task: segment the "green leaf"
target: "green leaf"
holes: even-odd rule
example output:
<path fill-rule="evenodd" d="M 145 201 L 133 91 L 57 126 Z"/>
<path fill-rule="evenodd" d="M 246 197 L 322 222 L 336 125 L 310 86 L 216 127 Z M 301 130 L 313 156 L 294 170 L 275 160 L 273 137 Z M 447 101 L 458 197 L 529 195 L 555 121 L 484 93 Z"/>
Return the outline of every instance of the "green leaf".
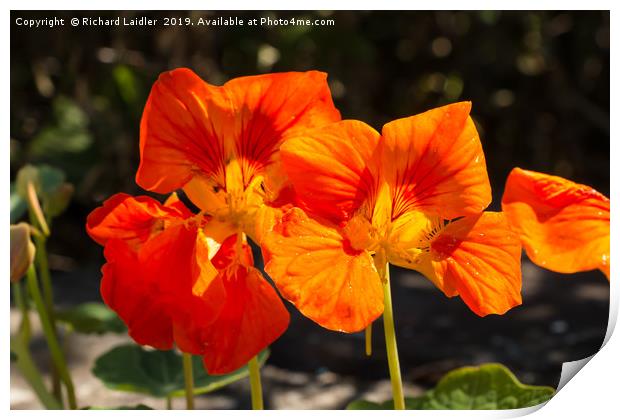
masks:
<path fill-rule="evenodd" d="M 75 331 L 86 334 L 101 334 L 109 332 L 120 333 L 125 332 L 126 328 L 124 324 L 112 310 L 102 303 L 91 302 L 78 305 L 66 310 L 57 312 L 57 319 L 69 325 Z"/>
<path fill-rule="evenodd" d="M 522 384 L 509 369 L 500 364 L 487 364 L 476 367 L 464 367 L 451 371 L 442 378 L 436 387 L 420 397 L 410 398 L 405 399 L 406 408 L 410 409 L 477 410 L 490 409 L 488 410 L 511 409 L 533 406 L 542 403 L 550 399 L 556 393 L 553 388 L 545 386 L 535 386 Z M 360 400 L 349 404 L 346 409 L 393 409 L 393 400 L 389 400 L 381 404 Z"/>
<path fill-rule="evenodd" d="M 13 224 L 20 220 L 25 213 L 27 209 L 27 204 L 25 200 L 17 193 L 17 187 L 15 182 L 11 182 L 10 187 L 10 223 Z"/>
<path fill-rule="evenodd" d="M 104 382 L 106 387 L 116 390 L 146 394 L 162 398 L 168 396 L 184 396 L 184 382 L 182 366 L 182 357 L 174 351 L 150 351 L 133 344 L 116 347 L 98 358 L 93 369 L 93 374 Z M 249 375 L 247 365 L 227 375 L 208 375 L 203 366 L 201 358 L 193 355 L 194 391 L 196 395 L 208 393 L 241 379 Z M 266 360 L 269 353 L 267 349 L 259 353 L 259 363 L 263 364 Z"/>
<path fill-rule="evenodd" d="M 29 153 L 31 158 L 36 159 L 41 159 L 56 158 L 65 154 L 71 154 L 80 153 L 89 148 L 93 141 L 92 135 L 88 130 L 89 119 L 86 113 L 73 100 L 66 97 L 60 96 L 53 101 L 53 109 L 55 120 L 53 123 L 43 128 L 31 142 L 29 146 Z"/>
<path fill-rule="evenodd" d="M 153 408 L 143 404 L 136 404 L 138 405 L 130 406 L 108 407 L 90 406 L 84 407 L 81 409 L 86 410 L 153 410 Z"/>
<path fill-rule="evenodd" d="M 133 105 L 138 102 L 139 94 L 137 86 L 139 86 L 133 72 L 130 67 L 123 65 L 117 65 L 113 70 L 112 74 L 122 98 L 128 105 Z"/>
<path fill-rule="evenodd" d="M 47 218 L 52 218 L 57 216 L 63 212 L 68 205 L 73 194 L 74 189 L 72 185 L 65 182 L 65 175 L 63 171 L 48 165 L 43 164 L 41 165 L 26 165 L 19 170 L 17 174 L 15 185 L 11 190 L 11 219 L 13 220 L 14 204 L 16 221 L 27 208 L 27 186 L 28 182 L 32 182 L 42 203 L 42 210 Z M 15 199 L 12 197 L 15 192 Z"/>

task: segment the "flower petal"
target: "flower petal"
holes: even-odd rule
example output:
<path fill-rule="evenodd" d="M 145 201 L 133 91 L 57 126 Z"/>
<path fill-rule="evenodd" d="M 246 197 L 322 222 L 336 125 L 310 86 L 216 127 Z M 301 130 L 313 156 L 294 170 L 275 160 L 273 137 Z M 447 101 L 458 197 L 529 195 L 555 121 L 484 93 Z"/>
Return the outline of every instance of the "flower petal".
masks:
<path fill-rule="evenodd" d="M 306 316 L 326 328 L 338 331 L 353 332 L 362 330 L 383 313 L 383 294 L 381 282 L 373 263 L 372 258 L 366 251 L 355 251 L 335 228 L 323 225 L 305 215 L 302 210 L 295 208 L 287 213 L 279 225 L 271 232 L 267 234 L 263 242 L 263 251 L 266 263 L 265 269 L 275 283 L 284 298 L 290 301 Z"/>
<path fill-rule="evenodd" d="M 378 148 L 380 136 L 373 128 L 359 121 L 350 120 L 331 124 L 318 129 L 305 131 L 302 135 L 292 138 L 284 143 L 280 149 L 283 165 L 304 208 L 310 212 L 337 223 L 348 220 L 365 200 L 372 197 L 377 187 L 378 177 L 376 165 Z"/>
<path fill-rule="evenodd" d="M 112 239 L 106 244 L 105 253 L 108 262 L 104 267 L 104 276 L 101 287 L 102 295 L 106 304 L 116 311 L 128 326 L 130 335 L 139 343 L 159 348 L 169 348 L 173 339 L 182 351 L 199 354 L 203 345 L 203 334 L 215 320 L 223 306 L 226 293 L 221 283 L 214 281 L 219 272 L 209 258 L 211 254 L 206 236 L 199 230 L 179 224 L 165 230 L 151 238 L 137 250 L 131 249 L 127 243 L 119 239 Z"/>
<path fill-rule="evenodd" d="M 209 85 L 189 69 L 179 68 L 162 74 L 152 88 L 143 113 L 140 129 L 140 165 L 135 181 L 145 189 L 160 193 L 168 193 L 180 188 L 191 179 L 196 171 L 222 178 L 225 159 L 224 130 L 231 125 L 232 117 L 223 109 L 213 104 L 226 102 L 219 87 Z"/>
<path fill-rule="evenodd" d="M 508 177 L 502 202 L 502 206 L 514 231 L 518 233 L 529 258 L 535 263 L 550 270 L 565 273 L 601 269 L 609 280 L 610 244 L 610 203 L 609 199 L 588 186 L 575 183 L 560 177 L 515 168 Z"/>
<path fill-rule="evenodd" d="M 382 134 L 384 142 L 383 167 L 383 176 L 392 189 L 393 203 L 392 215 L 393 219 L 410 210 L 417 210 L 429 214 L 437 215 L 450 220 L 458 217 L 480 213 L 487 207 L 491 200 L 491 191 L 486 168 L 485 159 L 478 134 L 474 124 L 469 115 L 471 103 L 461 102 L 434 109 L 414 116 L 390 122 L 383 127 Z"/>
<path fill-rule="evenodd" d="M 302 73 L 281 73 L 244 77 L 231 80 L 221 87 L 209 85 L 188 69 L 177 69 L 162 74 L 153 87 L 145 108 L 141 124 L 141 162 L 136 179 L 139 185 L 148 190 L 164 193 L 183 187 L 194 178 L 204 178 L 203 184 L 211 183 L 216 187 L 226 187 L 226 166 L 234 157 L 240 161 L 243 181 L 246 186 L 256 174 L 274 162 L 273 157 L 285 135 L 298 129 L 322 125 L 340 119 L 340 115 L 333 104 L 324 73 L 313 71 Z M 195 185 L 189 193 L 191 199 L 200 201 L 200 194 L 194 194 Z"/>
<path fill-rule="evenodd" d="M 249 360 L 274 341 L 286 330 L 289 322 L 289 315 L 277 293 L 255 268 L 239 264 L 235 264 L 226 269 L 221 271 L 216 280 L 222 284 L 226 292 L 226 297 L 221 312 L 204 337 L 203 362 L 209 374 L 225 374 L 237 369 L 246 364 Z"/>
<path fill-rule="evenodd" d="M 502 313 L 521 302 L 520 291 L 521 280 L 520 273 L 520 246 L 517 238 L 508 228 L 504 214 L 487 212 L 480 215 L 463 218 L 448 224 L 438 216 L 428 216 L 420 212 L 408 211 L 394 221 L 390 231 L 388 257 L 390 263 L 418 271 L 433 282 L 448 298 L 459 295 L 474 312 L 481 316 L 491 313 Z"/>
<path fill-rule="evenodd" d="M 480 316 L 491 314 L 502 314 L 513 307 L 521 304 L 521 271 L 520 267 L 521 247 L 517 236 L 511 231 L 503 213 L 486 212 L 476 216 L 465 217 L 449 224 L 432 240 L 430 256 L 436 277 L 448 288 L 456 291 L 473 312 Z"/>
<path fill-rule="evenodd" d="M 236 78 L 226 83 L 223 88 L 230 101 L 235 117 L 235 155 L 243 160 L 244 165 L 242 169 L 245 185 L 249 183 L 255 171 L 264 169 L 274 162 L 273 156 L 277 151 L 284 137 L 300 130 L 320 126 L 340 120 L 340 114 L 333 104 L 330 91 L 326 81 L 327 74 L 316 71 L 307 72 L 288 72 Z"/>
<path fill-rule="evenodd" d="M 192 216 L 191 212 L 174 194 L 165 205 L 161 205 L 158 201 L 150 197 L 144 196 L 135 197 L 122 193 L 114 195 L 104 202 L 102 206 L 96 209 L 89 214 L 86 227 L 89 235 L 101 245 L 105 245 L 107 241 L 114 238 L 123 240 L 134 246 L 144 243 L 150 236 L 162 229 L 165 220 L 184 219 Z"/>
<path fill-rule="evenodd" d="M 161 350 L 171 349 L 173 345 L 173 335 L 172 320 L 162 295 L 151 287 L 151 279 L 143 276 L 136 252 L 130 248 L 128 244 L 118 239 L 111 239 L 105 249 L 106 264 L 102 268 L 101 295 L 104 301 L 111 309 L 115 311 L 127 326 L 131 337 L 141 345 L 148 345 Z"/>

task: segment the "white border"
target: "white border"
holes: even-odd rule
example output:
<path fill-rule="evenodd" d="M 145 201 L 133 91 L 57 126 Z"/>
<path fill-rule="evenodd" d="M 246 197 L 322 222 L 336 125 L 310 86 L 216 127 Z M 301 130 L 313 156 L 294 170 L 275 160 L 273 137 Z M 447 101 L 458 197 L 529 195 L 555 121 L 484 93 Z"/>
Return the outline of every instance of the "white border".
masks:
<path fill-rule="evenodd" d="M 440 9 L 457 10 L 474 9 L 540 10 L 555 9 L 586 10 L 611 10 L 611 45 L 616 47 L 618 39 L 614 6 L 620 3 L 609 1 L 591 0 L 586 2 L 530 0 L 497 2 L 493 1 L 444 1 L 440 4 L 426 1 L 410 2 L 383 0 L 379 2 L 366 0 L 349 1 L 303 0 L 228 1 L 187 1 L 179 0 L 166 4 L 142 0 L 129 2 L 116 0 L 100 1 L 13 1 L 3 2 L 10 8 L 5 10 L 4 17 L 5 26 L 0 37 L 5 62 L 9 59 L 10 9 L 20 10 L 225 10 L 344 10 L 348 9 L 365 10 L 396 10 L 412 8 L 419 10 L 436 10 Z M 507 418 L 529 414 L 532 419 L 580 418 L 587 416 L 598 419 L 615 418 L 617 414 L 617 379 L 619 371 L 620 340 L 612 334 L 617 319 L 619 291 L 618 283 L 612 281 L 609 324 L 604 346 L 579 373 L 577 379 L 569 381 L 543 409 L 527 409 L 491 412 L 450 412 L 440 411 L 392 412 L 380 414 L 397 417 L 432 418 Z M 256 417 L 289 418 L 292 412 L 283 410 L 266 412 L 235 412 L 221 411 L 197 412 L 137 411 L 115 412 L 113 416 L 139 418 L 168 416 L 202 418 L 227 418 L 240 415 Z M 8 337 L 8 327 L 5 331 L 0 360 L 6 360 L 2 367 L 2 375 L 4 379 L 0 393 L 5 410 L 9 410 L 10 402 L 9 395 L 10 383 Z M 2 87 L 2 118 L 6 144 L 9 137 L 10 113 L 9 67 L 6 63 L 0 69 L 4 83 Z M 611 138 L 617 140 L 611 142 L 610 186 L 612 199 L 618 196 L 618 185 L 614 180 L 618 174 L 617 121 L 612 119 Z M 361 418 L 369 418 L 378 414 L 372 411 L 328 411 L 320 413 L 329 417 L 343 416 Z M 9 273 L 9 244 L 7 230 L 0 240 L 3 272 Z M 618 224 L 614 213 L 611 227 L 612 235 L 611 260 L 618 261 L 617 238 Z M 82 418 L 87 412 L 65 412 L 36 413 L 49 418 L 71 417 Z M 10 296 L 8 285 L 0 292 L 5 306 L 4 325 L 9 325 L 8 312 Z M 611 109 L 617 109 L 618 87 L 616 80 L 611 78 Z M 1 184 L 3 209 L 8 209 L 9 185 L 6 181 Z M 9 179 L 10 155 L 6 149 L 0 158 Z M 617 52 L 611 50 L 611 74 L 617 74 Z M 33 413 L 26 411 L 11 411 L 9 415 L 13 418 L 31 417 Z M 312 411 L 298 411 L 294 414 L 300 420 L 316 416 Z M 109 416 L 110 412 L 92 411 L 87 415 L 94 417 Z M 5 210 L 5 230 L 8 226 L 9 212 Z M 616 278 L 615 264 L 611 264 L 612 278 Z M 612 214 L 616 207 L 612 204 Z"/>

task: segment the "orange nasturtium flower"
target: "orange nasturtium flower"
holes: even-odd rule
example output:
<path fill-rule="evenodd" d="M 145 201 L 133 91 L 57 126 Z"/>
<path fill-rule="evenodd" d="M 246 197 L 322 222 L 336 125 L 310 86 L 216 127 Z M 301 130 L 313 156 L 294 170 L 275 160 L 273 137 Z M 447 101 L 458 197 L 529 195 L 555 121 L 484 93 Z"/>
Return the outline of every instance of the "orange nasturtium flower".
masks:
<path fill-rule="evenodd" d="M 210 218 L 201 214 L 195 215 L 173 194 L 162 206 L 158 201 L 146 196 L 133 197 L 126 194 L 116 194 L 88 216 L 87 229 L 92 238 L 105 247 L 106 264 L 102 268 L 101 294 L 105 303 L 116 312 L 127 325 L 131 337 L 141 345 L 148 345 L 162 350 L 171 349 L 174 343 L 184 352 L 202 355 L 206 369 L 213 374 L 225 373 L 239 368 L 259 351 L 281 335 L 288 325 L 289 316 L 275 290 L 264 281 L 259 271 L 252 267 L 252 254 L 248 245 L 243 243 L 241 254 L 235 251 L 237 235 L 232 235 L 219 244 L 203 231 Z"/>
<path fill-rule="evenodd" d="M 89 234 L 105 246 L 106 263 L 102 285 L 103 298 L 126 322 L 134 340 L 160 348 L 170 348 L 174 342 L 183 352 L 203 355 L 206 368 L 210 374 L 226 373 L 243 365 L 283 333 L 288 324 L 289 315 L 274 289 L 254 266 L 246 235 L 259 243 L 294 198 L 279 161 L 279 147 L 286 137 L 308 128 L 338 121 L 340 116 L 332 101 L 325 74 L 318 72 L 270 74 L 233 79 L 220 87 L 209 85 L 188 69 L 178 69 L 162 74 L 152 89 L 143 113 L 140 131 L 140 166 L 135 180 L 142 188 L 165 195 L 181 188 L 201 211 L 195 216 L 174 196 L 163 205 L 146 197 L 114 196 L 92 214 L 89 223 Z"/>
<path fill-rule="evenodd" d="M 492 197 L 482 148 L 475 126 L 469 115 L 471 105 L 465 101 L 385 124 L 381 134 L 360 121 L 343 121 L 305 132 L 285 142 L 280 150 L 283 166 L 291 181 L 302 208 L 292 208 L 262 243 L 267 262 L 266 270 L 274 280 L 283 297 L 291 301 L 305 315 L 326 328 L 346 332 L 361 331 L 384 312 L 384 298 L 382 285 L 387 263 L 417 270 L 428 278 L 449 297 L 459 295 L 474 312 L 481 316 L 493 313 L 500 314 L 521 303 L 520 242 L 510 229 L 502 213 L 484 212 Z"/>
<path fill-rule="evenodd" d="M 502 206 L 512 228 L 519 236 L 529 258 L 537 265 L 561 273 L 571 273 L 599 269 L 610 279 L 610 200 L 592 188 L 560 177 L 537 172 L 514 168 L 508 176 L 502 202 Z"/>

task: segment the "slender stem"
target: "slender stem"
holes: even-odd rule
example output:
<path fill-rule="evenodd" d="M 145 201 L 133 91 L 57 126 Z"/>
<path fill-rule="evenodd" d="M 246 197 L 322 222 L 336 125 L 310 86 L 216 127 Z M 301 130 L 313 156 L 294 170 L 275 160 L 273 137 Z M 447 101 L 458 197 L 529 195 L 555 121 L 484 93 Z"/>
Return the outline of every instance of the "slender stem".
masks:
<path fill-rule="evenodd" d="M 25 344 L 30 340 L 31 332 L 31 327 L 30 323 L 29 314 L 26 298 L 23 293 L 22 288 L 21 282 L 12 284 L 13 295 L 15 302 L 21 313 L 20 333 L 20 337 Z"/>
<path fill-rule="evenodd" d="M 405 410 L 403 389 L 398 356 L 396 337 L 394 324 L 390 284 L 389 265 L 387 263 L 383 275 L 384 305 L 384 311 L 383 315 L 386 346 L 388 359 L 388 363 L 394 403 L 395 410 Z"/>
<path fill-rule="evenodd" d="M 260 374 L 260 370 L 258 362 L 257 356 L 255 356 L 249 361 L 248 365 L 250 377 L 251 392 L 252 410 L 262 410 L 264 409 L 262 392 L 262 388 Z"/>
<path fill-rule="evenodd" d="M 59 338 L 56 323 L 53 302 L 53 291 L 50 271 L 49 267 L 46 247 L 47 237 L 44 235 L 35 235 L 34 239 L 36 247 L 35 262 L 37 266 L 39 277 L 41 280 L 43 295 L 48 316 L 52 325 L 54 334 Z M 52 368 L 51 372 L 53 392 L 56 398 L 62 401 L 62 392 L 59 372 L 54 363 L 52 363 Z M 41 222 L 31 206 L 30 213 L 30 219 L 31 225 L 36 226 L 37 224 L 41 227 Z M 33 201 L 38 202 L 35 195 Z"/>
<path fill-rule="evenodd" d="M 21 334 L 17 337 L 11 337 L 10 344 L 11 351 L 17 355 L 17 359 L 16 364 L 18 369 L 34 391 L 40 401 L 46 409 L 62 409 L 63 407 L 53 395 L 47 390 L 40 373 L 33 360 L 26 341 L 22 341 L 23 337 Z"/>
<path fill-rule="evenodd" d="M 19 329 L 18 336 L 10 338 L 10 350 L 17 355 L 16 365 L 43 405 L 47 409 L 62 409 L 63 407 L 55 397 L 47 391 L 41 375 L 32 358 L 28 345 L 31 334 L 31 328 L 28 307 L 26 300 L 26 296 L 24 296 L 21 283 L 12 284 L 15 303 L 19 309 L 22 317 Z"/>
<path fill-rule="evenodd" d="M 183 353 L 183 370 L 184 374 L 185 388 L 186 406 L 187 410 L 194 410 L 194 390 L 193 369 L 192 358 L 191 354 L 187 353 Z"/>
<path fill-rule="evenodd" d="M 71 377 L 67 368 L 66 362 L 46 310 L 45 305 L 39 287 L 35 270 L 32 266 L 28 269 L 27 278 L 28 288 L 36 306 L 52 358 L 61 378 L 65 384 L 67 391 L 69 406 L 72 409 L 77 409 L 77 405 L 74 387 Z"/>
<path fill-rule="evenodd" d="M 39 237 L 35 237 L 36 252 L 35 261 L 38 267 L 38 273 L 41 280 L 43 296 L 48 312 L 53 321 L 55 317 L 53 306 L 53 291 L 46 246 L 47 239 L 41 236 Z"/>
<path fill-rule="evenodd" d="M 171 395 L 167 395 L 166 398 L 166 410 L 171 410 L 172 408 L 172 397 Z"/>
<path fill-rule="evenodd" d="M 372 354 L 372 323 L 366 327 L 365 332 L 365 352 L 366 356 L 371 356 Z"/>

